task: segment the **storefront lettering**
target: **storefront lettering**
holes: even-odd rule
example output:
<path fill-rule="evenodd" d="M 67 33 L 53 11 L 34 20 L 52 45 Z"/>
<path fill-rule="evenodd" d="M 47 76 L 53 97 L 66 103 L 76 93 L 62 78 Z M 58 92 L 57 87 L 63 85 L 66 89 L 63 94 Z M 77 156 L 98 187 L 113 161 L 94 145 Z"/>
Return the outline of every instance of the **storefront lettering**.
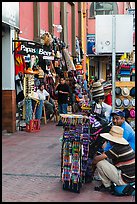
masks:
<path fill-rule="evenodd" d="M 26 46 L 22 44 L 21 47 L 20 52 L 19 50 L 18 54 L 33 54 L 45 56 L 51 56 L 52 52 L 46 51 L 42 48 L 36 48 L 26 47 Z"/>

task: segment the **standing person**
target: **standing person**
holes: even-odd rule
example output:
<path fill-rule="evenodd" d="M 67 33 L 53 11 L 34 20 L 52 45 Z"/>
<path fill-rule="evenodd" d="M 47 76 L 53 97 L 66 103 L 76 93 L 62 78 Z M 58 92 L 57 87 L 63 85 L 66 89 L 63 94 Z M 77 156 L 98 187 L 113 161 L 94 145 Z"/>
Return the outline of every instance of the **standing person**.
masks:
<path fill-rule="evenodd" d="M 126 185 L 130 183 L 135 182 L 135 153 L 134 151 L 129 144 L 127 140 L 123 138 L 123 132 L 124 132 L 123 128 L 122 128 L 118 126 L 112 126 L 110 131 L 108 132 L 110 133 L 101 133 L 100 136 L 111 142 L 112 147 L 110 150 L 106 151 L 101 154 L 94 157 L 93 164 L 97 167 L 97 171 L 102 182 L 102 185 L 95 187 L 96 192 L 97 191 L 108 192 L 112 192 L 113 188 L 113 183 L 114 183 L 118 186 Z M 111 163 L 109 162 L 111 159 Z"/>
<path fill-rule="evenodd" d="M 112 119 L 112 121 L 114 125 L 122 127 L 124 129 L 123 138 L 125 138 L 129 143 L 133 150 L 135 151 L 135 132 L 132 128 L 125 120 L 125 114 L 124 112 L 120 110 L 117 110 L 111 113 Z M 106 151 L 110 149 L 111 147 L 110 143 L 108 142 L 106 145 L 106 147 L 104 147 L 104 151 Z"/>
<path fill-rule="evenodd" d="M 43 103 L 46 108 L 46 115 L 48 121 L 50 119 L 50 115 L 54 113 L 54 109 L 55 107 L 53 99 L 51 98 L 49 93 L 44 89 L 44 85 L 42 82 L 39 86 L 39 87 L 37 91 L 38 95 L 40 100 L 43 100 Z"/>
<path fill-rule="evenodd" d="M 68 100 L 69 90 L 69 86 L 66 84 L 65 79 L 66 78 L 62 77 L 60 79 L 60 83 L 57 87 L 56 89 L 58 92 L 58 106 L 59 114 L 67 114 Z M 63 126 L 63 124 L 61 120 L 62 119 L 60 119 L 57 125 L 58 126 Z"/>

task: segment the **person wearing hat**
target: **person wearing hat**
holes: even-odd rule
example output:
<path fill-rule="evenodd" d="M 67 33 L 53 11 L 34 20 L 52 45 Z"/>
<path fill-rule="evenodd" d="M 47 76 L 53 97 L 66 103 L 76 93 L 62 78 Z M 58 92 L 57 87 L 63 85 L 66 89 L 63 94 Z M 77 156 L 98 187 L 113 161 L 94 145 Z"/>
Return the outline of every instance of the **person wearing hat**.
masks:
<path fill-rule="evenodd" d="M 105 97 L 104 94 L 104 89 L 102 84 L 100 83 L 102 82 L 96 81 L 98 82 L 94 82 L 92 86 L 92 98 L 95 102 L 95 106 L 93 112 L 97 114 L 98 114 L 103 117 L 103 115 L 105 119 L 109 122 L 110 122 L 110 115 L 112 111 L 112 106 L 109 105 L 104 102 Z"/>
<path fill-rule="evenodd" d="M 102 182 L 103 183 L 99 186 L 95 187 L 96 192 L 97 191 L 108 192 L 112 193 L 113 189 L 113 185 L 114 183 L 118 186 L 126 185 L 130 183 L 135 182 L 135 153 L 134 151 L 129 144 L 129 143 L 123 136 L 124 131 L 121 127 L 113 125 L 110 130 L 109 133 L 102 133 L 99 135 L 111 143 L 112 147 L 110 150 L 104 152 L 99 155 L 96 155 L 94 158 L 93 163 L 96 167 L 96 169 Z M 108 161 L 112 160 L 111 161 L 111 162 Z"/>
<path fill-rule="evenodd" d="M 112 119 L 113 126 L 114 125 L 119 126 L 123 128 L 124 132 L 123 134 L 123 138 L 127 140 L 134 151 L 135 151 L 135 132 L 132 128 L 125 120 L 125 112 L 120 110 L 117 110 L 111 113 Z M 104 151 L 106 151 L 110 149 L 111 147 L 110 143 L 108 142 L 106 145 L 106 147 L 104 147 Z"/>

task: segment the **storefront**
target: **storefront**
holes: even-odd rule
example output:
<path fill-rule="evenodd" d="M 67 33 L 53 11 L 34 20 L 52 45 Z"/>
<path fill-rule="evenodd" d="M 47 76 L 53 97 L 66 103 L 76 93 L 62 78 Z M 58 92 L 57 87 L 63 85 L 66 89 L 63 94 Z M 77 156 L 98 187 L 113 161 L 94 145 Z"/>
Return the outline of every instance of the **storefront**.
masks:
<path fill-rule="evenodd" d="M 15 132 L 16 130 L 16 100 L 15 81 L 14 79 L 15 75 L 15 70 L 14 57 L 12 45 L 12 40 L 15 39 L 16 34 L 19 30 L 19 2 L 2 2 L 2 130 L 6 130 L 9 132 Z"/>
<path fill-rule="evenodd" d="M 48 91 L 52 99 L 56 99 L 55 96 L 55 86 L 59 77 L 63 74 L 64 76 L 66 72 L 76 69 L 63 42 L 58 38 L 54 36 L 54 38 L 50 33 L 46 32 L 42 35 L 40 43 L 32 41 L 22 40 L 13 40 L 14 47 L 15 63 L 15 77 L 16 97 L 17 113 L 18 117 L 16 121 L 16 128 L 21 130 L 27 126 L 25 125 L 30 123 L 29 122 L 35 118 L 34 111 L 32 105 L 32 101 L 40 83 L 43 82 L 46 90 Z"/>

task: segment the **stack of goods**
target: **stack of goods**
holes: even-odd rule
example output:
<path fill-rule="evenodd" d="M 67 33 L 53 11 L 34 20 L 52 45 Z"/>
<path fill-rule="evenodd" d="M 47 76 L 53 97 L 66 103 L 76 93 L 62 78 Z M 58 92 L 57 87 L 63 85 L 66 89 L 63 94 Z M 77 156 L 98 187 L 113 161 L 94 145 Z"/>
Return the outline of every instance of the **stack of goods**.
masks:
<path fill-rule="evenodd" d="M 102 82 L 97 81 L 99 82 L 94 82 L 92 86 L 92 96 L 94 101 L 94 98 L 102 96 L 104 96 L 104 89 L 102 84 L 100 83 Z"/>
<path fill-rule="evenodd" d="M 115 95 L 116 93 L 115 105 L 116 109 L 122 109 L 125 113 L 125 118 L 129 123 L 134 130 L 135 130 L 135 89 L 134 82 L 116 82 Z M 127 84 L 128 83 L 130 84 Z"/>
<path fill-rule="evenodd" d="M 62 152 L 61 159 L 62 157 L 61 172 L 61 176 L 63 184 L 63 189 L 66 189 L 75 192 L 79 192 L 83 182 L 86 182 L 86 176 L 88 157 L 88 144 L 90 135 L 89 132 L 89 118 L 86 116 L 70 114 L 61 114 L 61 118 L 64 124 L 63 142 L 62 145 Z"/>
<path fill-rule="evenodd" d="M 119 71 L 120 77 L 120 81 L 130 81 L 130 65 L 126 64 L 121 64 L 120 69 L 120 73 Z"/>

